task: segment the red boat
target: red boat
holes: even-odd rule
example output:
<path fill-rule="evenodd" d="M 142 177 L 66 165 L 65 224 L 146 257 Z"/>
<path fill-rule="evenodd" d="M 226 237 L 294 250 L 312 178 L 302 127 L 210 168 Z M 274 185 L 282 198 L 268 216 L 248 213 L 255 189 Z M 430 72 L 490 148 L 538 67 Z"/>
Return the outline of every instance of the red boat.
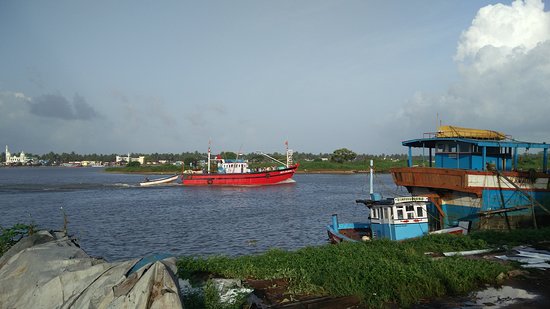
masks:
<path fill-rule="evenodd" d="M 230 173 L 217 173 L 195 174 L 184 174 L 182 180 L 182 184 L 186 186 L 252 186 L 269 185 L 293 182 L 292 177 L 298 167 L 298 163 L 286 168 L 266 171 L 256 172 Z"/>
<path fill-rule="evenodd" d="M 270 185 L 294 182 L 292 178 L 299 164 L 292 164 L 292 150 L 287 148 L 287 162 L 286 164 L 267 155 L 262 153 L 262 154 L 279 163 L 281 166 L 264 168 L 257 170 L 251 170 L 245 160 L 224 160 L 218 155 L 216 159 L 217 173 L 210 172 L 210 146 L 208 152 L 208 171 L 204 173 L 192 173 L 188 174 L 184 173 L 182 176 L 182 184 L 186 186 L 255 186 Z"/>

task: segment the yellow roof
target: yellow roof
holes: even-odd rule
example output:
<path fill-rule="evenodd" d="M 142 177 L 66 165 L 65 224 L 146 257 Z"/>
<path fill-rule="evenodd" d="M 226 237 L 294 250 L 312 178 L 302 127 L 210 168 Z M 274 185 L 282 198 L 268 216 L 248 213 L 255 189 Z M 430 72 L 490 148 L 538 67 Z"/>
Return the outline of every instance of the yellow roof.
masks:
<path fill-rule="evenodd" d="M 436 137 L 449 138 L 470 138 L 479 139 L 498 140 L 502 140 L 506 139 L 505 134 L 496 131 L 479 129 L 465 128 L 453 126 L 440 126 L 437 133 Z"/>

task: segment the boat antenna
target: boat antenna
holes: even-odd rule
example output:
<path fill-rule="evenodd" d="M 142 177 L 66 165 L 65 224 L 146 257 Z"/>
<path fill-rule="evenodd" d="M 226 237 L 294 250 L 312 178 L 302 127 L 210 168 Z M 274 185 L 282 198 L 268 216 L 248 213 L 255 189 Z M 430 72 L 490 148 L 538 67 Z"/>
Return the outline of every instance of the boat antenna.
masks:
<path fill-rule="evenodd" d="M 243 144 L 241 144 L 239 150 L 236 155 L 236 160 L 238 160 L 238 159 L 243 147 Z"/>
<path fill-rule="evenodd" d="M 209 139 L 208 154 L 208 161 L 207 165 L 208 163 L 207 169 L 209 175 L 211 171 L 210 163 L 211 159 L 211 139 Z"/>

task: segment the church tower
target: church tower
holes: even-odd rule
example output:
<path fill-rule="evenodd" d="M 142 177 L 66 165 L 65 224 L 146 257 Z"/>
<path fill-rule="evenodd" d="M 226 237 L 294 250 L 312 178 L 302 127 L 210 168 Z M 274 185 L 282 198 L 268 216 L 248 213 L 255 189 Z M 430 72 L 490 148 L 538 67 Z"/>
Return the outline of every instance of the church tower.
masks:
<path fill-rule="evenodd" d="M 10 160 L 10 156 L 11 156 L 8 149 L 8 145 L 6 145 L 5 152 L 5 163 L 8 164 Z"/>

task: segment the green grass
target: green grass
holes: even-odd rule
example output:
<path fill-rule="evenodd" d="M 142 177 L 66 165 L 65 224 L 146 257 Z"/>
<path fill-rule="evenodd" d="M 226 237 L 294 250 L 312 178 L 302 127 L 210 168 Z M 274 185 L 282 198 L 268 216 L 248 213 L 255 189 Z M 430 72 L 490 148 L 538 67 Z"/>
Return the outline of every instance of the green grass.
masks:
<path fill-rule="evenodd" d="M 545 228 L 533 229 L 518 229 L 510 232 L 506 231 L 497 231 L 493 230 L 477 231 L 471 233 L 470 237 L 473 239 L 482 240 L 494 246 L 498 246 L 507 245 L 511 246 L 522 245 L 532 245 L 544 241 L 550 241 L 550 227 L 543 227 Z"/>
<path fill-rule="evenodd" d="M 270 250 L 264 254 L 231 258 L 222 256 L 203 258 L 183 257 L 178 260 L 179 277 L 191 278 L 198 273 L 207 273 L 228 278 L 238 278 L 269 279 L 286 278 L 290 283 L 290 293 L 298 295 L 306 294 L 340 296 L 357 295 L 366 305 L 379 307 L 386 303 L 396 303 L 400 306 L 407 306 L 425 298 L 466 292 L 485 283 L 495 283 L 497 275 L 508 270 L 508 266 L 483 260 L 472 260 L 458 257 L 434 260 L 423 253 L 427 251 L 436 252 L 465 250 L 486 248 L 488 244 L 483 239 L 475 239 L 465 236 L 443 235 L 435 235 L 427 237 L 403 242 L 380 240 L 365 243 L 346 243 L 305 248 L 292 252 L 275 249 Z"/>
<path fill-rule="evenodd" d="M 313 161 L 309 162 L 305 161 L 300 163 L 299 171 L 304 171 L 367 171 L 370 169 L 370 165 L 369 161 L 365 160 L 366 161 L 358 161 L 339 163 L 334 162 L 330 161 Z M 405 160 L 396 161 L 394 162 L 390 160 L 374 160 L 374 165 L 375 171 L 380 172 L 387 172 L 390 168 L 403 167 L 407 167 L 407 161 Z M 421 161 L 415 159 L 413 162 L 414 165 L 418 165 L 422 163 Z"/>
<path fill-rule="evenodd" d="M 16 224 L 13 226 L 8 228 L 4 228 L 0 226 L 0 257 L 6 252 L 16 243 L 22 238 L 26 236 L 32 235 L 36 230 L 36 226 L 33 224 L 25 225 L 27 224 Z"/>

